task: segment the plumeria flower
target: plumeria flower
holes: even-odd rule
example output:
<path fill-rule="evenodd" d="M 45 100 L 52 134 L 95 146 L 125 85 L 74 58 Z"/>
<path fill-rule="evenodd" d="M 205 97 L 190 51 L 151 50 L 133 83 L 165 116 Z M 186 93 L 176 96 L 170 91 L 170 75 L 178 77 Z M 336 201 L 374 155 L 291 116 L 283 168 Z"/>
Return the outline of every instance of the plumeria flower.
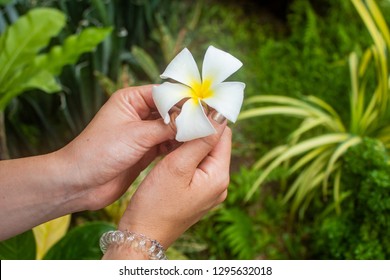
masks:
<path fill-rule="evenodd" d="M 183 100 L 185 100 L 180 112 L 175 121 L 177 131 L 176 140 L 181 142 L 188 141 L 210 135 L 217 132 L 206 115 L 204 107 L 208 108 L 208 106 L 214 109 L 230 121 L 235 122 L 242 106 L 245 84 L 240 82 L 222 82 L 227 78 L 237 71 L 242 65 L 241 61 L 228 53 L 211 46 L 206 51 L 202 67 L 202 75 L 200 74 L 196 63 L 190 51 L 186 48 L 181 51 L 170 63 L 160 77 L 163 79 L 171 79 L 180 83 L 165 82 L 153 88 L 153 98 L 158 110 L 167 125 L 171 121 L 169 113 L 173 106 Z"/>

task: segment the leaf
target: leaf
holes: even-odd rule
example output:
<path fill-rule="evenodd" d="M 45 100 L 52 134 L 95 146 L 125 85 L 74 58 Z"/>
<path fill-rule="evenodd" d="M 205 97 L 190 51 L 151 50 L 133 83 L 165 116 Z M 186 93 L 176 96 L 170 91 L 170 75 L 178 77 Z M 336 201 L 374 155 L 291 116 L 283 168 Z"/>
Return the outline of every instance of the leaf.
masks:
<path fill-rule="evenodd" d="M 0 5 L 6 5 L 10 3 L 10 2 L 14 0 L 0 0 Z"/>
<path fill-rule="evenodd" d="M 238 118 L 240 120 L 256 117 L 268 115 L 290 115 L 300 117 L 306 117 L 310 116 L 310 112 L 307 110 L 301 108 L 297 108 L 284 106 L 268 106 L 270 107 L 265 107 L 259 108 L 249 109 L 240 113 L 240 114 Z"/>
<path fill-rule="evenodd" d="M 175 52 L 175 42 L 168 28 L 165 24 L 162 17 L 158 14 L 157 13 L 156 17 L 158 36 L 158 40 L 160 44 L 163 54 L 165 62 L 167 63 L 172 60 L 176 53 Z"/>
<path fill-rule="evenodd" d="M 326 194 L 328 182 L 328 179 L 338 159 L 343 156 L 344 153 L 351 147 L 360 143 L 361 143 L 362 139 L 360 137 L 356 136 L 355 136 L 341 143 L 334 152 L 330 158 L 325 171 L 325 175 L 323 183 L 323 192 Z"/>
<path fill-rule="evenodd" d="M 370 0 L 366 0 L 367 5 L 372 15 L 372 16 L 378 27 L 381 32 L 382 35 L 385 39 L 389 47 L 390 45 L 390 32 L 385 20 L 379 8 L 375 2 L 376 1 Z"/>
<path fill-rule="evenodd" d="M 301 190 L 308 187 L 309 184 L 313 185 L 314 183 L 312 179 L 311 179 L 314 175 L 318 174 L 325 165 L 329 158 L 331 154 L 332 150 L 331 148 L 326 149 L 325 147 L 321 147 L 313 151 L 317 151 L 319 154 L 311 158 L 312 162 L 306 165 L 304 169 L 300 171 L 298 176 L 295 180 L 292 186 L 291 186 L 283 199 L 283 203 L 285 203 L 292 198 L 292 196 L 299 192 Z M 289 171 L 290 175 L 293 172 Z M 307 157 L 309 156 L 304 156 Z"/>
<path fill-rule="evenodd" d="M 322 146 L 309 152 L 305 154 L 289 169 L 288 173 L 291 174 L 295 173 L 297 170 L 301 168 L 308 163 L 320 155 L 324 153 L 327 148 L 326 146 Z"/>
<path fill-rule="evenodd" d="M 332 134 L 327 134 L 316 137 L 300 142 L 297 144 L 290 147 L 280 155 L 274 159 L 259 177 L 253 185 L 251 189 L 246 196 L 246 200 L 248 201 L 255 191 L 263 182 L 272 171 L 282 163 L 287 160 L 298 155 L 305 153 L 315 148 L 325 145 L 332 145 L 343 141 L 348 138 L 348 134 L 340 133 L 330 133 Z"/>
<path fill-rule="evenodd" d="M 111 33 L 112 28 L 97 28 L 91 27 L 83 30 L 80 34 L 76 35 L 72 35 L 67 38 L 62 46 L 56 46 L 52 47 L 49 53 L 40 55 L 34 59 L 34 65 L 39 69 L 44 69 L 48 71 L 54 75 L 59 75 L 63 66 L 76 63 L 81 54 L 92 51 L 107 35 Z"/>
<path fill-rule="evenodd" d="M 45 256 L 44 259 L 61 260 L 94 260 L 101 259 L 102 255 L 99 246 L 99 241 L 102 234 L 107 231 L 116 229 L 112 224 L 101 222 L 91 222 L 75 228 L 70 231 L 57 243 L 51 248 Z"/>
<path fill-rule="evenodd" d="M 135 46 L 132 49 L 132 53 L 138 63 L 143 70 L 148 76 L 152 82 L 156 82 L 160 81 L 160 73 L 158 68 L 152 57 L 145 51 L 142 48 Z"/>
<path fill-rule="evenodd" d="M 67 215 L 50 221 L 33 228 L 33 232 L 35 237 L 37 249 L 36 255 L 36 259 L 42 259 L 43 257 L 49 249 L 65 235 L 68 229 L 71 219 L 71 215 Z"/>
<path fill-rule="evenodd" d="M 238 256 L 239 259 L 253 259 L 254 255 L 255 255 L 254 248 L 255 241 L 254 238 L 255 235 L 254 228 L 251 218 L 244 212 L 238 208 L 231 208 L 229 209 L 222 209 L 219 214 L 218 219 L 220 222 L 227 223 L 227 225 L 224 225 L 223 229 L 221 233 L 221 237 L 224 238 L 232 251 L 233 254 Z"/>
<path fill-rule="evenodd" d="M 63 13 L 57 10 L 49 8 L 36 8 L 27 13 L 26 15 L 19 18 L 15 23 L 10 26 L 0 38 L 0 65 L 2 66 L 0 69 L 0 94 L 2 91 L 3 84 L 15 74 L 19 68 L 30 63 L 34 59 L 37 52 L 48 44 L 50 38 L 59 33 L 65 23 L 65 17 Z"/>
<path fill-rule="evenodd" d="M 34 236 L 31 230 L 25 232 L 7 240 L 0 242 L 0 260 L 31 260 L 35 259 L 36 252 L 36 248 Z"/>
<path fill-rule="evenodd" d="M 300 127 L 295 130 L 294 131 L 294 132 L 289 135 L 288 139 L 295 142 L 298 141 L 301 136 L 305 133 L 318 126 L 323 125 L 326 123 L 326 119 L 324 118 L 307 118 L 301 123 Z"/>
<path fill-rule="evenodd" d="M 21 92 L 32 89 L 39 89 L 48 93 L 58 92 L 61 88 L 55 79 L 53 75 L 46 71 L 41 71 L 34 75 L 29 75 L 29 71 L 25 71 L 24 74 L 14 81 L 14 85 L 11 83 L 12 89 L 6 91 L 6 93 L 2 97 L 0 94 L 0 111 L 3 111 L 7 105 L 14 97 L 18 96 Z M 28 80 L 24 80 L 25 77 Z"/>

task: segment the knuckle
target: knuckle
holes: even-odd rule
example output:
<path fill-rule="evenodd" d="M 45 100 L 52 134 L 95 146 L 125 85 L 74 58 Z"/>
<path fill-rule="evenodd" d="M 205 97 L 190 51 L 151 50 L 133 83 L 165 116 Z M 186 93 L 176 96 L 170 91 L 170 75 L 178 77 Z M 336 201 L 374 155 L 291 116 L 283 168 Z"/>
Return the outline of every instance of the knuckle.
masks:
<path fill-rule="evenodd" d="M 226 199 L 228 194 L 228 190 L 226 189 L 219 197 L 217 201 L 218 205 L 219 204 L 223 203 Z"/>
<path fill-rule="evenodd" d="M 206 146 L 209 150 L 212 150 L 219 140 L 220 136 L 218 134 L 214 134 L 203 138 L 201 138 L 202 144 Z"/>
<path fill-rule="evenodd" d="M 169 155 L 165 158 L 167 158 L 166 163 L 166 170 L 173 176 L 181 177 L 185 177 L 189 176 L 189 171 L 185 164 L 186 163 L 183 163 L 179 160 L 173 157 L 169 157 Z"/>
<path fill-rule="evenodd" d="M 222 185 L 223 187 L 224 185 L 224 189 L 227 189 L 229 185 L 230 181 L 230 175 L 228 174 L 223 178 Z"/>

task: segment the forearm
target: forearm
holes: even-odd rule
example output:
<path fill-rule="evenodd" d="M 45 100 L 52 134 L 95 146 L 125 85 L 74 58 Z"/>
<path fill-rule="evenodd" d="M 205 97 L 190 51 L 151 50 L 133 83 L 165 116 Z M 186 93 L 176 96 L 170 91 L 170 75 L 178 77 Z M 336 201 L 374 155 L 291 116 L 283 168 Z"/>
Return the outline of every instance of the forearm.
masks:
<path fill-rule="evenodd" d="M 66 171 L 71 163 L 62 162 L 56 152 L 45 155 L 4 161 L 0 161 L 0 240 L 6 239 L 31 228 L 37 225 L 52 219 L 69 213 L 82 210 L 82 198 L 80 194 L 66 177 L 69 175 Z"/>

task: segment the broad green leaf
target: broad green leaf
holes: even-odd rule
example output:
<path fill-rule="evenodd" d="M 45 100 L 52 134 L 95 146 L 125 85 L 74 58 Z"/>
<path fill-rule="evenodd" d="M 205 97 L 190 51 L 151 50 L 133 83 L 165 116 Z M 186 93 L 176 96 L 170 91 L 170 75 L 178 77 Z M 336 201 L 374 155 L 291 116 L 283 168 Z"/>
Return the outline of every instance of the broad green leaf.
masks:
<path fill-rule="evenodd" d="M 0 260 L 31 260 L 35 259 L 36 252 L 36 248 L 34 236 L 31 230 L 25 232 L 7 240 L 0 242 Z"/>
<path fill-rule="evenodd" d="M 66 65 L 76 63 L 81 54 L 92 51 L 107 35 L 111 33 L 112 28 L 97 28 L 91 27 L 83 30 L 77 35 L 72 35 L 67 38 L 62 46 L 55 46 L 50 49 L 49 53 L 40 55 L 34 59 L 34 63 L 37 69 L 44 69 L 48 71 L 54 75 L 60 74 L 62 67 Z"/>
<path fill-rule="evenodd" d="M 37 249 L 36 255 L 36 259 L 42 259 L 43 257 L 49 249 L 65 235 L 68 229 L 71 218 L 71 214 L 52 220 L 33 228 L 33 232 L 35 237 Z"/>
<path fill-rule="evenodd" d="M 0 5 L 6 5 L 12 2 L 14 0 L 0 0 Z"/>
<path fill-rule="evenodd" d="M 99 241 L 102 234 L 107 231 L 115 229 L 114 225 L 103 222 L 91 222 L 77 227 L 71 230 L 58 242 L 52 247 L 45 256 L 44 259 L 61 260 L 94 260 L 101 259 L 102 255 L 99 245 Z"/>
<path fill-rule="evenodd" d="M 10 26 L 0 38 L 0 65 L 2 66 L 0 69 L 0 95 L 3 91 L 2 90 L 3 83 L 9 79 L 24 65 L 28 65 L 35 57 L 36 53 L 47 45 L 51 37 L 56 36 L 65 24 L 65 17 L 63 13 L 57 10 L 49 8 L 36 8 L 27 13 L 26 15 L 19 18 L 15 23 Z"/>
<path fill-rule="evenodd" d="M 158 68 L 152 57 L 140 47 L 134 46 L 132 49 L 132 53 L 138 63 L 143 70 L 148 76 L 152 82 L 156 82 L 160 81 L 160 73 Z"/>
<path fill-rule="evenodd" d="M 55 79 L 53 75 L 46 71 L 41 71 L 34 75 L 28 77 L 27 71 L 15 81 L 14 87 L 8 91 L 4 95 L 0 96 L 0 111 L 3 111 L 7 105 L 13 98 L 17 96 L 24 91 L 32 89 L 39 89 L 48 93 L 58 92 L 61 88 Z M 26 77 L 26 80 L 23 80 L 23 77 Z"/>

